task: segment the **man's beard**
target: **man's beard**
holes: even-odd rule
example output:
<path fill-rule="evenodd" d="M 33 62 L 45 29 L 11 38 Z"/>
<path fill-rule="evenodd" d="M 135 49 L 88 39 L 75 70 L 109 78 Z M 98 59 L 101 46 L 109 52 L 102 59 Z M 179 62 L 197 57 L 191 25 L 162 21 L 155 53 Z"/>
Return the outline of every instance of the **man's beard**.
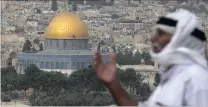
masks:
<path fill-rule="evenodd" d="M 162 50 L 162 46 L 160 44 L 156 43 L 152 43 L 152 48 L 155 53 L 155 50 L 157 54 L 158 53 Z"/>

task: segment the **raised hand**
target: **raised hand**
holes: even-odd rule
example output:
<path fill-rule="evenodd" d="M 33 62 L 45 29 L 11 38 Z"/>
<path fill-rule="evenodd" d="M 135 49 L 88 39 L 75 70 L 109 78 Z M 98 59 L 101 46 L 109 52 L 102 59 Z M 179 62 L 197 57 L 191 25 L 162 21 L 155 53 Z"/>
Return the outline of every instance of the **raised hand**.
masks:
<path fill-rule="evenodd" d="M 116 75 L 116 57 L 115 53 L 111 53 L 110 56 L 110 62 L 109 64 L 105 64 L 102 59 L 98 50 L 97 52 L 96 50 L 93 61 L 94 62 L 94 66 L 93 67 L 96 73 L 98 78 L 102 81 L 103 81 L 106 87 L 111 94 L 115 101 L 118 105 L 119 106 L 137 106 L 137 102 L 129 96 L 126 90 L 124 89 Z"/>
<path fill-rule="evenodd" d="M 110 56 L 110 62 L 109 64 L 105 64 L 102 59 L 100 54 L 99 51 L 96 51 L 94 55 L 93 62 L 94 63 L 94 67 L 93 67 L 96 73 L 98 78 L 104 82 L 104 83 L 109 84 L 116 79 L 116 55 L 115 53 L 111 53 Z"/>

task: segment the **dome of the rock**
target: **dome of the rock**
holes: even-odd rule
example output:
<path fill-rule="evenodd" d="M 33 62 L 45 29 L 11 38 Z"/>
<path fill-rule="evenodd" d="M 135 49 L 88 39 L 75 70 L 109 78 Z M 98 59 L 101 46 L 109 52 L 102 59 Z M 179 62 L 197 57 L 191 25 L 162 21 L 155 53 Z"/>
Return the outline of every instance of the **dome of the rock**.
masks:
<path fill-rule="evenodd" d="M 45 33 L 47 37 L 47 38 L 52 39 L 88 39 L 88 33 L 87 28 L 83 21 L 75 14 L 71 12 L 65 12 L 67 13 L 62 13 L 58 15 L 53 19 L 52 20 L 49 24 Z"/>

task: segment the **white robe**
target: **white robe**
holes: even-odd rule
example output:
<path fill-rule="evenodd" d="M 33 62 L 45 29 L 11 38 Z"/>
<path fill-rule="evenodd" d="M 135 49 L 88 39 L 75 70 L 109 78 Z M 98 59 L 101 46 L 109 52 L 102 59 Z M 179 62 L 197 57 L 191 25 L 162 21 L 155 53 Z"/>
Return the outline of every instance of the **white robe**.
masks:
<path fill-rule="evenodd" d="M 203 41 L 200 40 L 192 36 L 191 33 L 195 28 L 198 28 L 196 15 L 186 10 L 182 9 L 178 11 L 166 16 L 171 18 L 176 19 L 178 22 L 170 42 L 160 53 L 156 53 L 152 52 L 151 54 L 153 59 L 157 61 L 160 65 L 161 81 L 159 85 L 149 98 L 144 104 L 140 104 L 141 107 L 146 106 L 183 106 L 208 107 L 208 71 L 207 62 L 205 58 L 205 54 L 204 50 L 205 50 Z M 172 67 L 168 69 L 171 65 Z"/>
<path fill-rule="evenodd" d="M 208 73 L 207 69 L 203 68 L 197 64 L 192 63 L 194 64 L 180 65 L 176 65 L 174 66 L 170 69 L 161 77 L 161 81 L 159 85 L 145 103 L 143 106 L 141 103 L 139 107 L 146 106 L 173 106 L 183 106 L 202 107 L 208 107 Z"/>

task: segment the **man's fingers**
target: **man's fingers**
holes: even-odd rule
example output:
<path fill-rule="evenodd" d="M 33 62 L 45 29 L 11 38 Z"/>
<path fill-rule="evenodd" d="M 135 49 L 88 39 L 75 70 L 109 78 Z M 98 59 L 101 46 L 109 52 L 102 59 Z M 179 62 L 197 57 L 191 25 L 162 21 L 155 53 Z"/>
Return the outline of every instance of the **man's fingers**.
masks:
<path fill-rule="evenodd" d="M 97 51 L 96 51 L 93 58 L 93 64 L 96 69 L 97 67 L 98 66 L 103 63 L 100 53 Z"/>
<path fill-rule="evenodd" d="M 94 55 L 100 57 L 101 57 L 99 50 L 96 50 Z"/>
<path fill-rule="evenodd" d="M 110 52 L 110 63 L 112 64 L 116 64 L 116 55 L 113 51 L 111 54 Z"/>

